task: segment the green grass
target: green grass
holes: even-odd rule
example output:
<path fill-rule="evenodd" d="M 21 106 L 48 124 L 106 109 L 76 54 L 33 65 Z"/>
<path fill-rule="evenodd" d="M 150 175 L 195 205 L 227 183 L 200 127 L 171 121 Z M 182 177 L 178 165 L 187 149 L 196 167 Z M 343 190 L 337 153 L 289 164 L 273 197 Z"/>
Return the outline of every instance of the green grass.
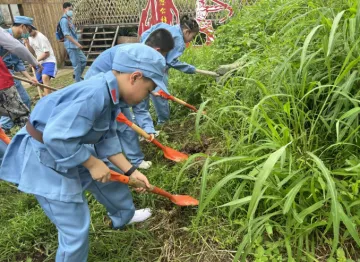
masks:
<path fill-rule="evenodd" d="M 314 0 L 310 1 L 265 0 L 244 9 L 227 24 L 218 28 L 216 41 L 212 46 L 188 49 L 181 59 L 202 69 L 215 70 L 219 65 L 239 61 L 240 66 L 217 82 L 210 77 L 184 74 L 172 70 L 170 80 L 171 91 L 176 96 L 207 111 L 205 115 L 191 113 L 186 109 L 172 103 L 172 122 L 164 127 L 160 140 L 165 144 L 193 155 L 185 164 L 173 164 L 163 158 L 161 153 L 146 142 L 143 146 L 146 156 L 155 163 L 151 170 L 144 172 L 152 183 L 174 193 L 192 195 L 201 200 L 198 208 L 178 208 L 165 200 L 152 195 L 134 195 L 137 207 L 151 206 L 156 214 L 146 223 L 119 231 L 109 230 L 103 222 L 104 208 L 88 195 L 92 216 L 90 261 L 247 261 L 356 261 L 360 260 L 359 217 L 359 186 L 360 182 L 359 133 L 360 6 L 355 0 L 339 1 Z M 56 231 L 43 214 L 32 197 L 18 192 L 6 183 L 0 183 L 0 192 L 3 200 L 0 206 L 0 261 L 24 261 L 28 258 L 34 261 L 53 260 L 56 247 Z M 59 85 L 70 79 L 71 75 L 57 79 Z"/>

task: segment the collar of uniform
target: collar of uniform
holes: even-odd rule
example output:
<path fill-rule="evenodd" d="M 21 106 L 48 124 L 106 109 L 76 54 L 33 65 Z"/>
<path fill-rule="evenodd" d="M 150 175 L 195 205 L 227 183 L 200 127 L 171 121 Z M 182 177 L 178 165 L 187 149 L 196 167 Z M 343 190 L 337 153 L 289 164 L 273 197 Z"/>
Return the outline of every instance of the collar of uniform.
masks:
<path fill-rule="evenodd" d="M 108 89 L 114 105 L 117 105 L 119 102 L 119 97 L 120 97 L 117 80 L 115 76 L 112 71 L 109 71 L 105 73 L 104 76 L 106 80 Z"/>

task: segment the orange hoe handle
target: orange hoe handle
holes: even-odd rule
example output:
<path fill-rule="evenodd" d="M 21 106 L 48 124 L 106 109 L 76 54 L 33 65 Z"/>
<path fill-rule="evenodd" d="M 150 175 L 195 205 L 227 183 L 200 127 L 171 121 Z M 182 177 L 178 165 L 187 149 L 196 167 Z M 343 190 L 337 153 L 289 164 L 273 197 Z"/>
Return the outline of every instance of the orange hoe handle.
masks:
<path fill-rule="evenodd" d="M 185 106 L 186 107 L 187 107 L 192 110 L 192 111 L 197 112 L 198 110 L 195 106 L 191 105 L 184 101 L 171 95 L 166 94 L 164 91 L 161 90 L 158 92 L 160 96 L 168 100 L 171 100 Z M 205 114 L 205 112 L 202 113 Z"/>
<path fill-rule="evenodd" d="M 31 80 L 24 78 L 13 75 L 12 76 L 13 78 L 18 80 L 32 84 L 34 83 Z M 53 91 L 57 91 L 58 89 L 42 84 L 38 83 L 37 86 L 41 86 L 40 87 L 48 89 Z"/>
<path fill-rule="evenodd" d="M 173 195 L 170 193 L 162 189 L 152 185 L 146 190 L 148 191 L 155 194 L 160 195 L 167 198 L 172 202 L 177 205 L 182 206 L 195 206 L 199 204 L 198 200 L 190 196 L 186 195 Z M 110 180 L 113 181 L 117 181 L 126 184 L 135 188 L 146 188 L 145 184 L 143 182 L 133 178 L 131 176 L 129 177 L 123 175 L 116 172 L 112 170 L 110 170 L 111 176 Z"/>
<path fill-rule="evenodd" d="M 169 147 L 163 145 L 158 141 L 151 136 L 138 126 L 126 118 L 126 117 L 123 113 L 119 113 L 116 119 L 116 120 L 127 125 L 131 128 L 136 132 L 145 138 L 158 147 L 163 151 L 164 155 L 164 157 L 168 159 L 176 162 L 180 162 L 188 159 L 188 155 L 185 154 L 177 151 Z"/>
<path fill-rule="evenodd" d="M 146 185 L 143 182 L 133 178 L 131 176 L 129 177 L 116 172 L 112 170 L 110 170 L 111 176 L 111 181 L 117 181 L 122 183 L 127 184 L 132 187 L 137 188 L 145 188 L 148 190 L 147 191 L 160 195 L 167 198 L 171 199 L 172 195 L 170 193 L 155 186 L 151 185 L 150 188 L 146 188 Z"/>
<path fill-rule="evenodd" d="M 116 119 L 116 120 L 125 124 L 132 128 L 133 130 L 142 136 L 146 139 L 150 141 L 151 139 L 151 135 L 150 135 L 134 123 L 127 119 L 123 113 L 119 113 Z M 154 138 L 151 142 L 157 146 L 162 149 L 165 149 L 165 146 L 163 145 L 155 139 Z"/>
<path fill-rule="evenodd" d="M 116 118 L 117 121 L 125 124 L 132 128 L 135 131 L 146 139 L 149 140 L 151 140 L 151 135 L 150 135 L 134 123 L 127 119 L 123 113 L 120 113 Z"/>

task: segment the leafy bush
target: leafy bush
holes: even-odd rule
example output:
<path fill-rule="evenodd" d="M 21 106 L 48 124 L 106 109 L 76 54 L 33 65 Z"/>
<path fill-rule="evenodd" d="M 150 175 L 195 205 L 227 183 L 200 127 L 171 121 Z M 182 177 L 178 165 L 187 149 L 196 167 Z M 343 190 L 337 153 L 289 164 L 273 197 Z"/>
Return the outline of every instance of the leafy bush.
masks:
<path fill-rule="evenodd" d="M 222 140 L 222 155 L 210 155 L 203 164 L 200 193 L 201 202 L 194 225 L 205 225 L 211 222 L 210 216 L 226 217 L 240 242 L 234 241 L 229 246 L 239 245 L 234 261 L 241 257 L 243 261 L 258 249 L 257 239 L 261 238 L 263 242 L 281 242 L 280 247 L 290 261 L 315 260 L 316 256 L 323 255 L 321 250 L 330 250 L 325 256 L 334 257 L 340 245 L 347 255 L 357 257 L 360 240 L 356 227 L 359 223 L 359 178 L 360 170 L 359 147 L 359 103 L 360 7 L 355 0 L 342 1 L 308 0 L 289 1 L 285 0 L 260 1 L 259 3 L 245 8 L 227 24 L 217 29 L 217 39 L 212 46 L 199 49 L 189 49 L 183 57 L 187 62 L 192 63 L 203 69 L 215 69 L 221 64 L 231 63 L 238 59 L 240 65 L 235 71 L 223 77 L 218 83 L 203 76 L 195 75 L 186 79 L 179 72 L 172 72 L 171 85 L 175 94 L 193 103 L 204 101 L 207 116 L 197 115 L 196 130 L 198 138 L 202 134 Z M 196 158 L 192 158 L 179 174 L 174 186 L 184 179 L 184 174 Z"/>

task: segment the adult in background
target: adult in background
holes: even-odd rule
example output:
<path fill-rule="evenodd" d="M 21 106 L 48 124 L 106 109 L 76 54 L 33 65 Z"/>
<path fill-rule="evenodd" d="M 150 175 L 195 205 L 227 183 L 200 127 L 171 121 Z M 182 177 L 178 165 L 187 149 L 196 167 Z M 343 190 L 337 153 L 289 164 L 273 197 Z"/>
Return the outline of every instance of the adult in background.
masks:
<path fill-rule="evenodd" d="M 60 20 L 60 26 L 64 36 L 64 45 L 66 50 L 68 54 L 74 70 L 75 81 L 78 82 L 82 80 L 81 76 L 86 66 L 87 59 L 82 50 L 83 46 L 78 42 L 78 38 L 75 27 L 72 21 L 73 11 L 73 5 L 69 2 L 64 2 L 63 7 L 64 14 Z"/>
<path fill-rule="evenodd" d="M 39 62 L 42 64 L 43 68 L 42 72 L 37 72 L 36 75 L 37 79 L 39 82 L 49 86 L 51 78 L 55 78 L 57 71 L 56 58 L 52 47 L 47 37 L 40 32 L 36 30 L 31 30 L 29 39 L 24 42 L 26 46 L 31 52 L 36 54 L 37 60 Z M 47 89 L 44 90 L 45 95 L 46 95 L 52 92 Z"/>
<path fill-rule="evenodd" d="M 11 92 L 7 98 L 1 98 L 7 101 L 7 105 L 2 105 L 0 106 L 8 108 L 10 104 L 14 100 L 16 100 L 17 95 L 19 95 L 23 103 L 20 107 L 20 102 L 15 102 L 17 108 L 22 112 L 20 113 L 21 117 L 15 117 L 10 115 L 9 117 L 1 117 L 0 122 L 1 126 L 5 131 L 9 131 L 14 125 L 12 119 L 21 120 L 21 127 L 26 123 L 27 117 L 29 113 L 31 102 L 30 98 L 28 94 L 22 85 L 20 81 L 14 80 L 16 88 L 18 94 Z M 2 46 L 0 46 L 0 54 L 7 68 L 12 75 L 15 72 L 20 72 L 24 76 L 35 84 L 39 83 L 35 78 L 31 77 L 27 71 L 22 60 L 15 54 L 10 53 Z M 33 19 L 29 17 L 23 16 L 14 16 L 14 24 L 6 31 L 16 39 L 21 44 L 19 41 L 22 39 L 28 39 L 30 30 L 37 30 L 33 25 Z M 24 110 L 24 103 L 26 108 Z"/>
<path fill-rule="evenodd" d="M 0 57 L 0 116 L 9 116 L 13 121 L 21 126 L 25 124 L 28 118 L 29 110 L 22 101 L 16 89 L 15 83 L 1 56 Z M 40 72 L 43 67 L 39 63 L 25 47 L 19 41 L 14 38 L 5 30 L 0 27 L 0 49 L 6 50 L 10 53 L 15 54 L 22 59 L 30 63 L 34 68 L 39 67 Z M 10 140 L 6 135 L 0 127 L 0 164 L 1 166 L 2 159 L 7 146 Z"/>

